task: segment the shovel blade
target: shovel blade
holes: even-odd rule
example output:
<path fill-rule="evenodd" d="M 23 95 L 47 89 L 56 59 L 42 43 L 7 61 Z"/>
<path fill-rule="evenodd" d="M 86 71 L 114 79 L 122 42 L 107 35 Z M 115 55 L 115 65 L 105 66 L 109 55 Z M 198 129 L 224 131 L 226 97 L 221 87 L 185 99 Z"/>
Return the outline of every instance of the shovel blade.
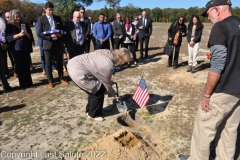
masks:
<path fill-rule="evenodd" d="M 126 113 L 127 111 L 127 107 L 125 101 L 121 102 L 118 102 L 116 103 L 118 111 L 121 113 Z"/>

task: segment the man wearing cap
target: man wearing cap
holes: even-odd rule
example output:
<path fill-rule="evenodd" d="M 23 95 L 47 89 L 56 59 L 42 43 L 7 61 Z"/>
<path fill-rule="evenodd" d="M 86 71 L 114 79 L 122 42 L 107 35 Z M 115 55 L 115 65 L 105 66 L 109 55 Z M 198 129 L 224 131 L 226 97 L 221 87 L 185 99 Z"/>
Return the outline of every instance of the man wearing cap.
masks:
<path fill-rule="evenodd" d="M 221 160 L 233 160 L 236 148 L 237 131 L 240 121 L 240 75 L 239 71 L 240 65 L 240 18 L 231 15 L 231 2 L 228 0 L 210 0 L 207 4 L 202 16 L 206 16 L 214 24 L 209 39 L 208 46 L 212 55 L 211 60 L 211 67 L 208 76 L 207 82 L 202 96 L 197 115 L 193 131 L 191 143 L 191 160 L 206 160 L 215 158 Z M 210 157 L 210 143 L 214 140 L 216 147 L 216 157 Z"/>

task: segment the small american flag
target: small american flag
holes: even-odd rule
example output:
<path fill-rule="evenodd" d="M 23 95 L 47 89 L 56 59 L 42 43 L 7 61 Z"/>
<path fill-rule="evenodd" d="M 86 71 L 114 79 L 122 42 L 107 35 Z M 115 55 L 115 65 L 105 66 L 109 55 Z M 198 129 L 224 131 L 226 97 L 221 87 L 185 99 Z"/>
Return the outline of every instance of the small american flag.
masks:
<path fill-rule="evenodd" d="M 58 33 L 62 34 L 66 34 L 66 32 L 62 30 L 47 30 L 49 31 L 45 31 L 42 33 L 46 35 L 50 34 L 54 34 Z"/>
<path fill-rule="evenodd" d="M 141 108 L 144 108 L 145 106 L 148 102 L 150 98 L 149 95 L 148 91 L 144 78 L 142 77 L 137 88 L 136 89 L 132 97 Z"/>

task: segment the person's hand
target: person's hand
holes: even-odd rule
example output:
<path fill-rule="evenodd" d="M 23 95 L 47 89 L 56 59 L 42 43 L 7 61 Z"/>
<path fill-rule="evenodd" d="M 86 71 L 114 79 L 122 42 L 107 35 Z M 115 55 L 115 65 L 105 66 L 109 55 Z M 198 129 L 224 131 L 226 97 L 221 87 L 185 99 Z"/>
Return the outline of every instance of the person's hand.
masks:
<path fill-rule="evenodd" d="M 18 34 L 19 36 L 20 37 L 21 37 L 25 35 L 25 30 L 20 30 L 22 31 Z"/>
<path fill-rule="evenodd" d="M 182 36 L 185 36 L 185 33 L 182 33 Z"/>
<path fill-rule="evenodd" d="M 85 39 L 88 40 L 88 38 Z"/>
<path fill-rule="evenodd" d="M 49 37 L 53 38 L 57 38 L 57 35 L 55 34 L 51 34 L 51 36 Z"/>
<path fill-rule="evenodd" d="M 173 38 L 169 37 L 169 41 L 172 41 L 172 39 Z"/>
<path fill-rule="evenodd" d="M 139 29 L 144 29 L 144 26 L 140 26 Z"/>
<path fill-rule="evenodd" d="M 135 37 L 131 35 L 130 39 L 133 39 Z"/>
<path fill-rule="evenodd" d="M 116 95 L 115 94 L 114 98 L 117 102 L 121 99 Z"/>
<path fill-rule="evenodd" d="M 204 96 L 202 96 L 201 104 L 201 108 L 203 111 L 208 112 L 211 110 L 212 110 L 212 109 L 209 104 L 210 100 L 211 99 Z"/>
<path fill-rule="evenodd" d="M 124 35 L 121 35 L 117 38 L 121 39 L 123 36 Z"/>
<path fill-rule="evenodd" d="M 191 40 L 189 44 L 191 45 L 189 46 L 194 46 L 195 43 L 192 41 Z"/>
<path fill-rule="evenodd" d="M 58 33 L 55 35 L 59 38 L 63 35 L 59 33 Z"/>

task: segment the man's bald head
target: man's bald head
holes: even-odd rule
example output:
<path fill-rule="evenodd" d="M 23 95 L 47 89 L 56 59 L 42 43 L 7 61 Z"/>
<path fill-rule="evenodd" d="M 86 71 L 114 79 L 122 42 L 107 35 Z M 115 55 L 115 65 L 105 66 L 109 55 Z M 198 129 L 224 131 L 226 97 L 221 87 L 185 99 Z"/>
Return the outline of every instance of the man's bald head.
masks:
<path fill-rule="evenodd" d="M 80 15 L 79 11 L 75 11 L 73 14 L 73 21 L 78 23 L 80 20 Z"/>

